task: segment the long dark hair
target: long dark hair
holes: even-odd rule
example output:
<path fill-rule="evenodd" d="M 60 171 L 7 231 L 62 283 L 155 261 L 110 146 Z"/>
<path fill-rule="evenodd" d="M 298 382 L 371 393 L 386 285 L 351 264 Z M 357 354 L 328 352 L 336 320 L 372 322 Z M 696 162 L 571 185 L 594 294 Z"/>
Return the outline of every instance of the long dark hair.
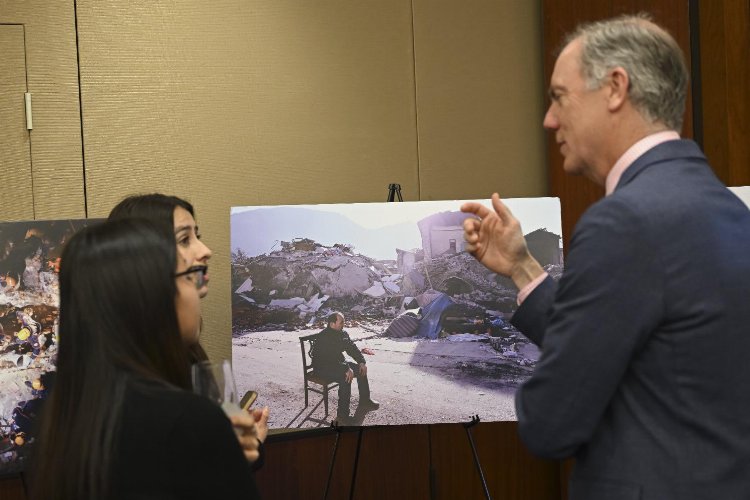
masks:
<path fill-rule="evenodd" d="M 137 195 L 129 196 L 118 203 L 111 211 L 108 218 L 110 220 L 134 217 L 146 218 L 156 223 L 168 226 L 169 232 L 174 233 L 174 220 L 173 216 L 175 208 L 180 207 L 186 210 L 195 218 L 195 213 L 192 204 L 178 197 L 159 193 L 150 193 L 152 194 Z"/>
<path fill-rule="evenodd" d="M 152 193 L 140 195 L 132 195 L 119 202 L 110 212 L 107 220 L 114 220 L 133 217 L 144 218 L 151 220 L 174 238 L 174 210 L 178 207 L 185 209 L 195 218 L 195 212 L 192 204 L 181 198 L 160 193 Z M 191 361 L 195 362 L 207 360 L 208 356 L 200 344 L 197 342 L 189 347 Z"/>
<path fill-rule="evenodd" d="M 174 276 L 177 258 L 174 238 L 166 238 L 163 229 L 146 220 L 134 218 L 110 221 L 83 229 L 70 240 L 63 252 L 59 276 L 60 290 L 59 344 L 56 381 L 43 413 L 31 486 L 32 498 L 51 499 L 100 498 L 107 496 L 108 481 L 125 390 L 128 383 L 145 379 L 190 390 L 188 353 L 181 338 L 175 305 L 177 290 Z"/>

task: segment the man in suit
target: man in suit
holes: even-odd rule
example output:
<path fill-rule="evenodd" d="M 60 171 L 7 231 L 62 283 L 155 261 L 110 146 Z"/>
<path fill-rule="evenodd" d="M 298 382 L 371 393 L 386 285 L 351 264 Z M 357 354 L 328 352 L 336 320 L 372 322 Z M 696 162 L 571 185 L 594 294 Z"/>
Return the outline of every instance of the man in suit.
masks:
<path fill-rule="evenodd" d="M 370 399 L 370 390 L 367 375 L 367 366 L 363 354 L 374 355 L 373 351 L 369 348 L 359 349 L 350 338 L 347 332 L 343 330 L 345 318 L 341 312 L 334 312 L 327 317 L 327 327 L 319 333 L 312 347 L 311 357 L 314 371 L 328 379 L 339 383 L 337 415 L 338 422 L 342 425 L 349 425 L 353 423 L 349 413 L 350 409 L 351 385 L 353 378 L 357 379 L 359 394 L 358 411 L 373 410 L 379 408 L 379 403 Z M 354 359 L 356 363 L 348 362 L 344 360 L 343 351 Z"/>
<path fill-rule="evenodd" d="M 646 18 L 630 16 L 584 25 L 569 37 L 555 64 L 549 91 L 551 101 L 543 126 L 555 134 L 567 173 L 584 175 L 605 188 L 606 196 L 587 210 L 575 227 L 561 280 L 555 283 L 529 253 L 518 222 L 494 193 L 492 210 L 478 203 L 466 203 L 461 209 L 477 215 L 464 223 L 467 250 L 490 269 L 511 277 L 520 290 L 513 324 L 540 347 L 542 354 L 532 377 L 517 391 L 516 406 L 520 436 L 532 453 L 552 459 L 576 458 L 569 491 L 571 499 L 639 499 L 644 500 L 750 498 L 750 279 L 750 210 L 716 178 L 696 143 L 679 139 L 688 79 L 680 48 L 666 32 Z"/>

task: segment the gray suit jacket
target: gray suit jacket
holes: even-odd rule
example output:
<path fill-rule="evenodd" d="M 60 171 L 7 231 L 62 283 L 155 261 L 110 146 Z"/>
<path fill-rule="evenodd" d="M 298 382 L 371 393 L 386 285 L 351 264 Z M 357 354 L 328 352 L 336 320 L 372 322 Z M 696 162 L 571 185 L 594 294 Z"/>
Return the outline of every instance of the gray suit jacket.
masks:
<path fill-rule="evenodd" d="M 571 499 L 640 499 L 645 500 L 694 499 L 750 499 L 750 210 L 715 177 L 699 148 L 692 141 L 665 142 L 640 157 L 624 174 L 614 192 L 591 207 L 580 219 L 567 252 L 566 268 L 558 284 L 549 278 L 528 297 L 514 315 L 513 324 L 543 349 L 534 374 L 517 393 L 516 406 L 521 438 L 533 453 L 548 458 L 576 457 L 570 488 Z"/>

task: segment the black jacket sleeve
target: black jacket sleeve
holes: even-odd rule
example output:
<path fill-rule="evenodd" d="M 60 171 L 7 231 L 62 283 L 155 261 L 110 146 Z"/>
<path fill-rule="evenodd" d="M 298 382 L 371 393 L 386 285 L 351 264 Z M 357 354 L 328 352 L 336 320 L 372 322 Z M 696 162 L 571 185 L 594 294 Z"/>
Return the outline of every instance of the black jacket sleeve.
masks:
<path fill-rule="evenodd" d="M 360 363 L 366 363 L 365 359 L 358 347 L 355 345 L 349 336 L 345 331 L 342 331 L 342 342 L 343 350 L 357 362 Z"/>

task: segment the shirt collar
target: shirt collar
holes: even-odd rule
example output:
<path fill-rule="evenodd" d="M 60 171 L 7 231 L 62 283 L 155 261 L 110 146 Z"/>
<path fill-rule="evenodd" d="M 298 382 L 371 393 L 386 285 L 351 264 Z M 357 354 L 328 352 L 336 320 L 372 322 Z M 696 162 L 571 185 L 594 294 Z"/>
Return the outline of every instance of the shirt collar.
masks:
<path fill-rule="evenodd" d="M 629 148 L 617 161 L 606 177 L 605 184 L 605 196 L 609 195 L 613 192 L 625 170 L 633 164 L 638 158 L 651 149 L 660 144 L 672 140 L 676 140 L 680 138 L 679 134 L 676 131 L 670 130 L 668 131 L 663 131 L 652 134 L 638 141 Z"/>

